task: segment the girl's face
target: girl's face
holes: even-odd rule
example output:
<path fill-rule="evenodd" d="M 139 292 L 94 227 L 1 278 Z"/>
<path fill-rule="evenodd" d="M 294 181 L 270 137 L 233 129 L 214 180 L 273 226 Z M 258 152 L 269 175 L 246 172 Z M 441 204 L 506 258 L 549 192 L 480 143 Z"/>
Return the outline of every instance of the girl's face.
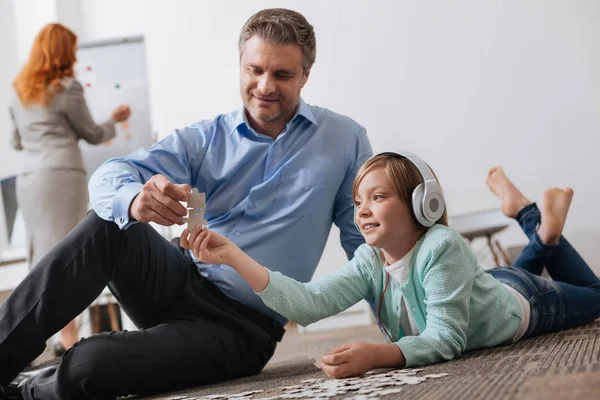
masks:
<path fill-rule="evenodd" d="M 403 257 L 415 244 L 420 230 L 407 205 L 400 200 L 384 167 L 375 167 L 364 176 L 358 187 L 355 200 L 356 210 L 356 222 L 367 244 L 383 249 L 386 254 L 386 259 L 390 264 Z"/>

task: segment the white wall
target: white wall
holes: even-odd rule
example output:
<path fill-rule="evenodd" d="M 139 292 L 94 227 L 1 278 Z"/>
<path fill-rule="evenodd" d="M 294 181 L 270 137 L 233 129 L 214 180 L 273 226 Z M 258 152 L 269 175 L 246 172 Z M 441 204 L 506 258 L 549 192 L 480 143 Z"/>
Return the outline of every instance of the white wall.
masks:
<path fill-rule="evenodd" d="M 15 21 L 18 58 L 19 64 L 22 64 L 28 57 L 34 39 L 42 26 L 48 23 L 57 21 L 57 7 L 56 0 L 12 0 Z"/>
<path fill-rule="evenodd" d="M 200 118 L 209 118 L 239 106 L 238 83 L 237 35 L 241 26 L 252 13 L 264 7 L 283 6 L 301 11 L 315 27 L 318 45 L 317 60 L 304 93 L 305 100 L 350 115 L 366 127 L 375 150 L 408 149 L 422 156 L 436 169 L 445 189 L 451 214 L 498 207 L 498 202 L 483 183 L 489 167 L 500 163 L 529 196 L 537 200 L 546 186 L 570 185 L 577 191 L 565 232 L 599 273 L 600 254 L 595 245 L 600 239 L 600 208 L 595 206 L 600 190 L 594 185 L 596 149 L 600 146 L 600 43 L 600 3 L 593 1 L 456 1 L 452 2 L 386 1 L 362 1 L 332 0 L 325 2 L 284 1 L 175 2 L 170 9 L 157 0 L 146 5 L 149 74 L 154 128 L 162 134 Z M 341 263 L 342 254 L 329 245 L 320 270 Z"/>
<path fill-rule="evenodd" d="M 146 2 L 142 0 L 79 0 L 80 13 L 80 28 L 79 37 L 80 41 L 96 39 L 104 39 L 124 36 L 139 35 L 145 33 L 145 16 Z M 177 0 L 168 6 L 163 2 L 164 7 L 176 7 Z"/>
<path fill-rule="evenodd" d="M 0 178 L 16 173 L 20 158 L 18 152 L 12 149 L 9 144 L 12 133 L 12 124 L 8 115 L 9 95 L 13 80 L 18 70 L 17 39 L 15 34 L 16 30 L 12 1 L 10 0 L 0 0 L 0 52 L 2 60 L 0 63 Z"/>
<path fill-rule="evenodd" d="M 600 41 L 600 3 L 594 0 L 571 2 L 555 0 L 459 0 L 451 2 L 333 0 L 316 2 L 252 0 L 208 1 L 105 1 L 81 0 L 81 40 L 142 33 L 146 36 L 153 126 L 162 137 L 177 127 L 239 107 L 237 37 L 241 26 L 252 13 L 265 7 L 282 6 L 301 11 L 315 27 L 318 45 L 317 60 L 303 94 L 306 101 L 349 115 L 366 127 L 375 150 L 407 149 L 420 155 L 434 167 L 444 186 L 451 214 L 498 207 L 498 202 L 486 189 L 484 181 L 488 168 L 501 163 L 526 194 L 537 200 L 545 187 L 571 185 L 576 193 L 565 233 L 599 273 L 600 210 L 595 203 L 600 191 L 596 185 L 595 156 L 600 144 Z M 318 274 L 344 262 L 336 242 L 328 246 Z"/>

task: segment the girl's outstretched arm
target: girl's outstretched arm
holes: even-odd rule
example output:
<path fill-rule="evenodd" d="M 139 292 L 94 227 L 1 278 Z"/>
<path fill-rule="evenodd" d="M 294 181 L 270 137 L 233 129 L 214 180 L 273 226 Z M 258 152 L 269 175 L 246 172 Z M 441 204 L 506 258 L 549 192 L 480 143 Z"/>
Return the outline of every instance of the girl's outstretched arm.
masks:
<path fill-rule="evenodd" d="M 229 239 L 200 225 L 199 225 L 190 233 L 187 229 L 182 233 L 181 240 L 181 246 L 187 249 L 191 249 L 196 258 L 203 262 L 211 264 L 225 264 L 229 265 L 236 270 L 245 281 L 251 286 L 254 291 L 259 292 L 263 291 L 269 283 L 269 275 L 267 269 L 262 266 L 244 252 Z"/>
<path fill-rule="evenodd" d="M 286 318 L 305 326 L 324 318 L 338 313 L 350 307 L 365 298 L 372 296 L 373 283 L 370 274 L 371 269 L 361 267 L 365 262 L 356 257 L 333 274 L 319 280 L 306 283 L 299 282 L 278 272 L 267 269 L 247 255 L 231 241 L 223 236 L 205 229 L 198 228 L 187 237 L 187 229 L 181 236 L 181 246 L 190 249 L 199 260 L 208 263 L 229 265 L 238 272 L 243 279 L 250 285 L 268 307 Z"/>

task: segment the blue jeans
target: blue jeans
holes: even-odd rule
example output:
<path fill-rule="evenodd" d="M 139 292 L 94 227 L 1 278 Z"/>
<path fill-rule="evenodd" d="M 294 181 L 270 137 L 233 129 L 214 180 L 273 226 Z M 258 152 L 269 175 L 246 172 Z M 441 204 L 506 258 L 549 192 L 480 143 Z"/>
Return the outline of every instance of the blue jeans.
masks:
<path fill-rule="evenodd" d="M 530 323 L 525 337 L 557 331 L 589 323 L 600 317 L 600 280 L 566 239 L 562 235 L 557 246 L 546 246 L 538 236 L 537 229 L 541 221 L 541 213 L 534 202 L 519 212 L 516 219 L 529 239 L 529 243 L 512 266 L 499 268 L 489 271 L 496 279 L 518 291 L 528 300 L 531 307 Z M 539 277 L 545 266 L 552 280 Z"/>

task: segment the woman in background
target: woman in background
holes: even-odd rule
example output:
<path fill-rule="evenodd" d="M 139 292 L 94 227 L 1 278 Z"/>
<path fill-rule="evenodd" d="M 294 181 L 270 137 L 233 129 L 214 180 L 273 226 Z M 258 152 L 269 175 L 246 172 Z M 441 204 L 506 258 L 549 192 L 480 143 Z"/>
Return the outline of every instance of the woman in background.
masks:
<path fill-rule="evenodd" d="M 121 105 L 113 111 L 111 119 L 98 125 L 94 122 L 86 103 L 82 86 L 74 77 L 74 65 L 76 61 L 77 35 L 63 25 L 54 23 L 44 26 L 36 37 L 28 60 L 13 82 L 14 91 L 9 108 L 14 125 L 12 144 L 14 148 L 24 152 L 23 163 L 17 179 L 17 199 L 23 214 L 28 238 L 28 260 L 33 267 L 47 253 L 86 215 L 88 198 L 86 171 L 78 144 L 80 138 L 91 144 L 101 144 L 116 136 L 115 124 L 127 120 L 131 114 L 128 105 Z M 73 320 L 60 331 L 59 342 L 55 349 L 56 354 L 69 348 L 78 341 L 78 328 Z"/>

